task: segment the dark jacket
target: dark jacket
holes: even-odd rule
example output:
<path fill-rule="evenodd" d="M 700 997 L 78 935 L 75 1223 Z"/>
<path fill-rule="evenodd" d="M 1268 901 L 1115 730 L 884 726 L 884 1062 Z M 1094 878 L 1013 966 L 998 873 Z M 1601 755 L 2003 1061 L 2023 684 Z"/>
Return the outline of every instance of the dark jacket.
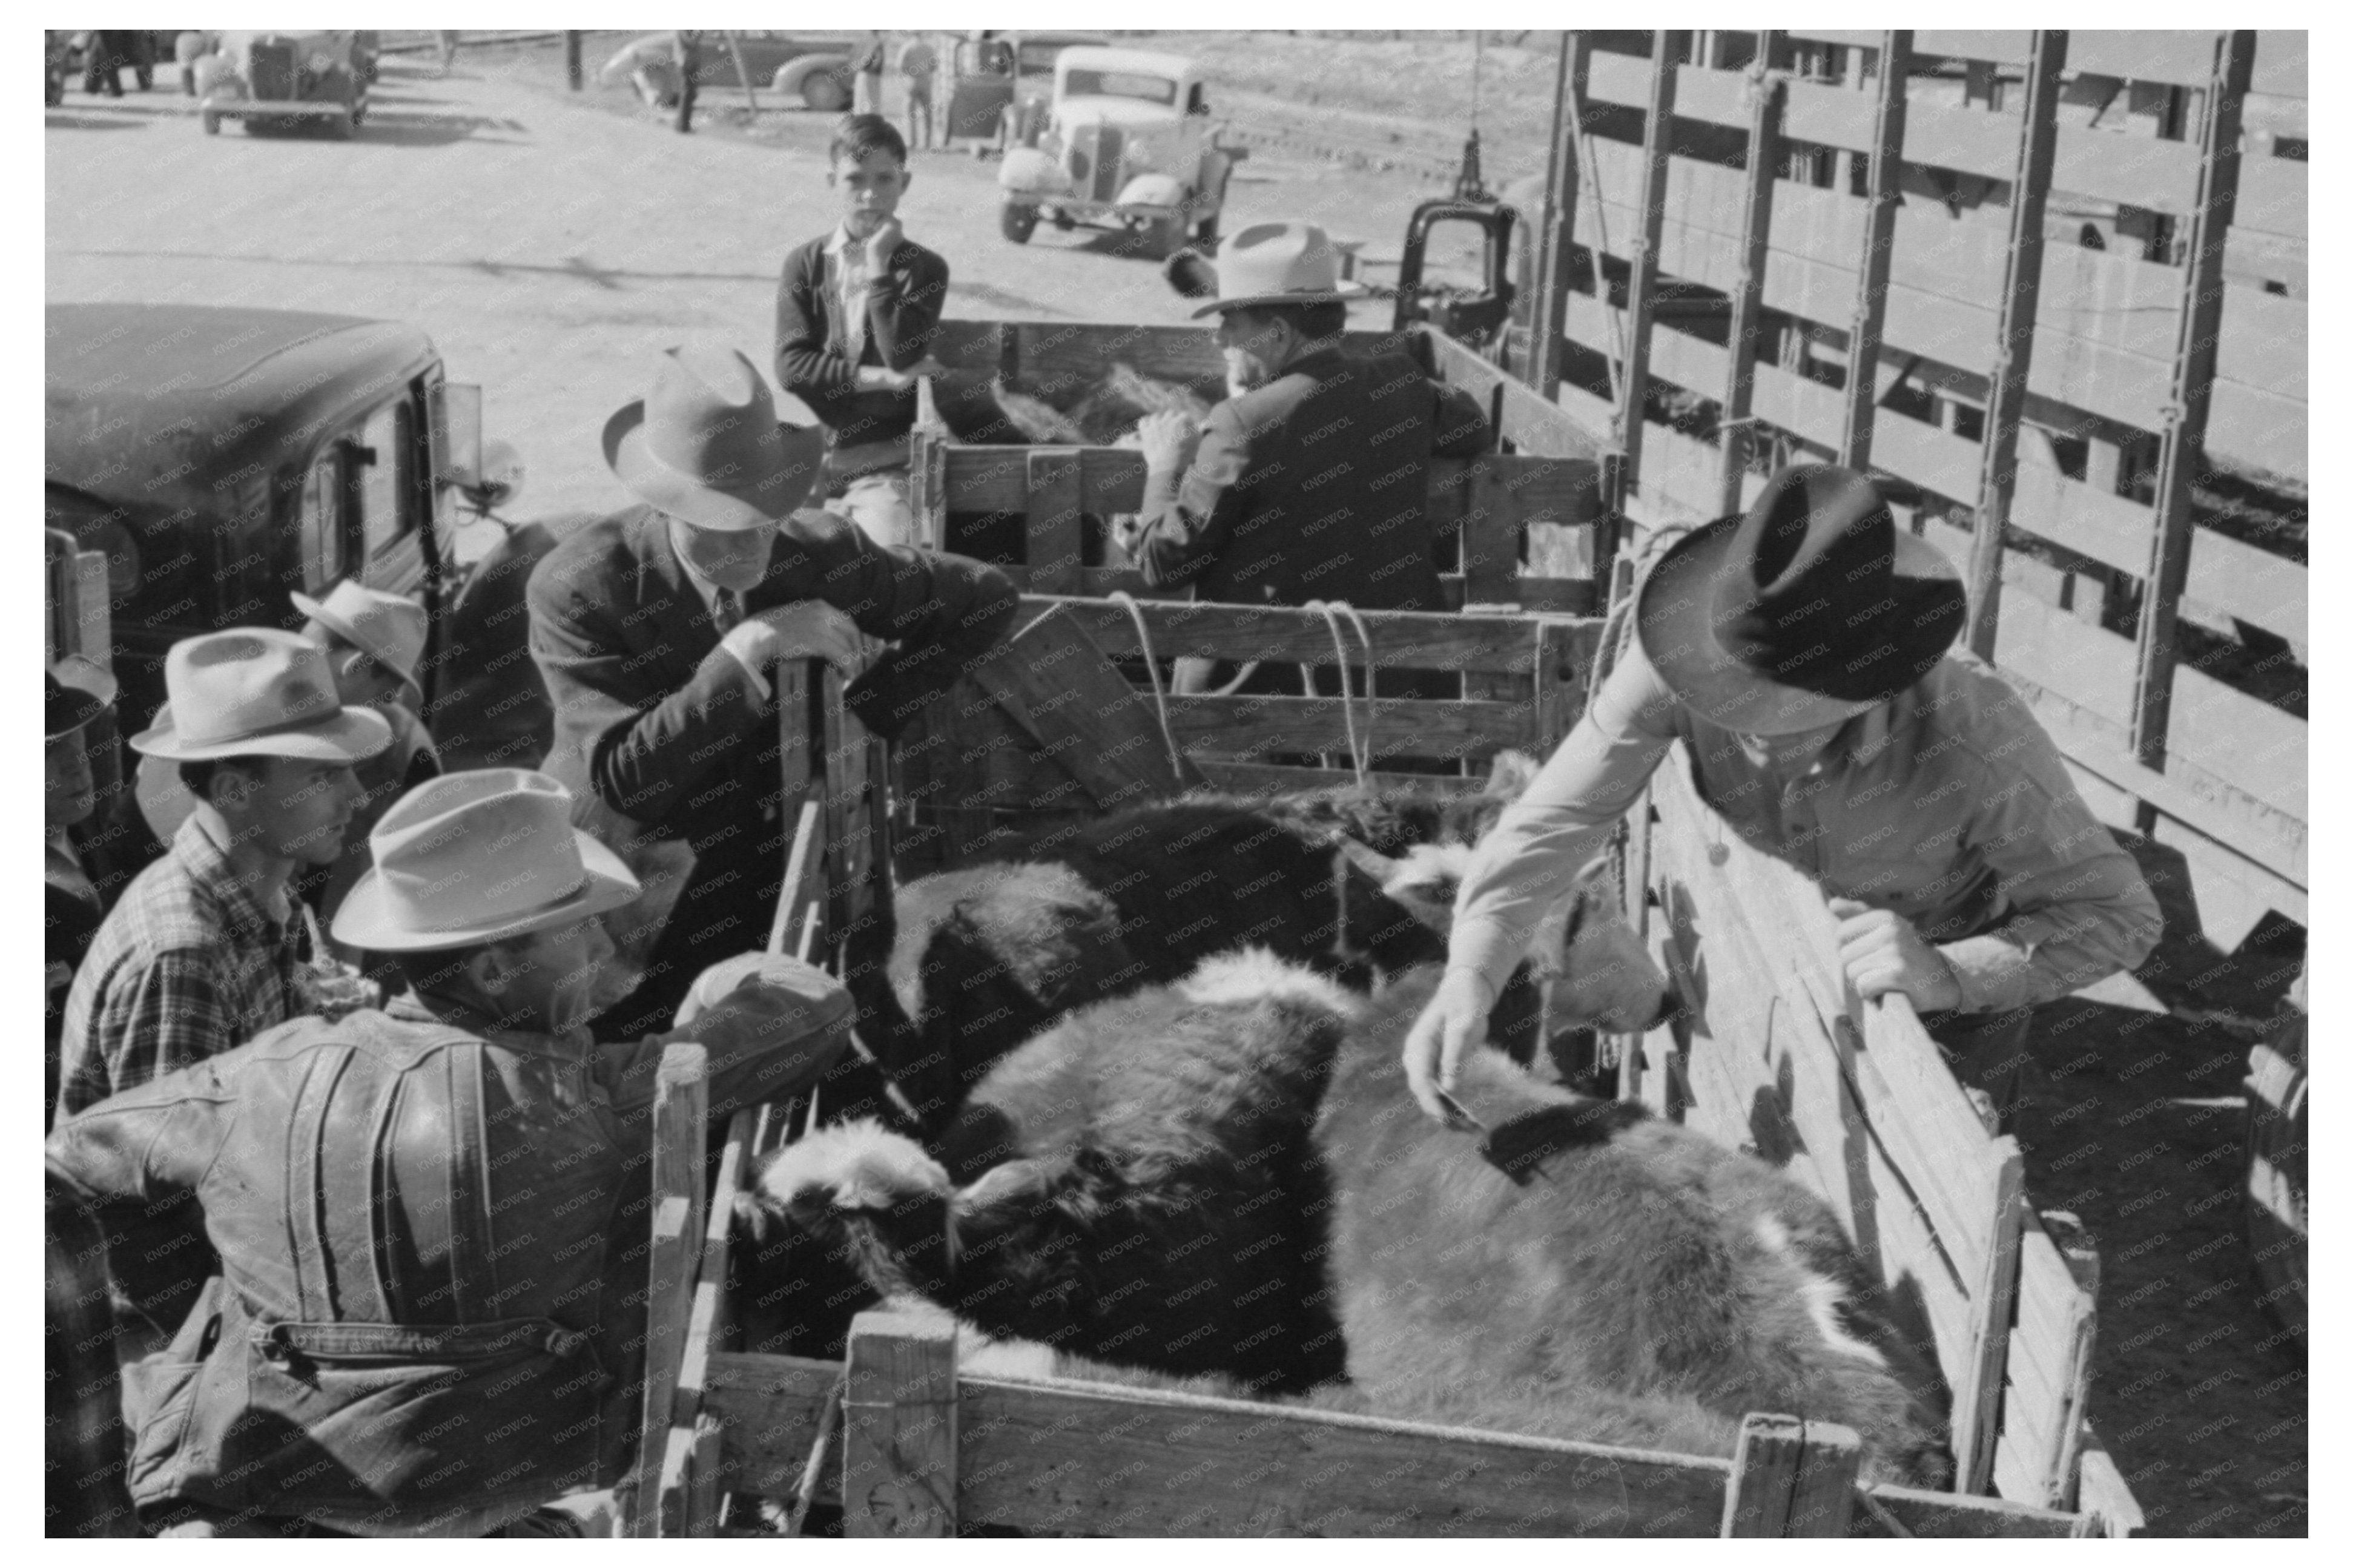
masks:
<path fill-rule="evenodd" d="M 327 1510 L 419 1524 L 451 1510 L 542 1501 L 572 1486 L 617 1480 L 637 1425 L 643 1365 L 650 1103 L 664 1037 L 600 1049 L 576 1039 L 497 1030 L 453 1007 L 436 1015 L 409 998 L 388 1012 L 292 1020 L 231 1051 L 106 1100 L 50 1135 L 49 1172 L 103 1218 L 167 1193 L 194 1194 L 223 1268 L 140 1398 L 129 1487 L 142 1508 L 174 1502 L 282 1516 Z M 681 1030 L 708 1048 L 712 1125 L 740 1106 L 799 1092 L 846 1047 L 848 995 L 812 969 L 797 987 L 736 994 Z"/>
<path fill-rule="evenodd" d="M 1157 588 L 1192 587 L 1199 600 L 1296 605 L 1314 599 L 1345 600 L 1359 608 L 1440 610 L 1433 531 L 1426 519 L 1427 464 L 1430 457 L 1469 458 L 1487 450 L 1490 434 L 1482 413 L 1471 395 L 1429 379 L 1411 359 L 1397 354 L 1360 357 L 1326 350 L 1302 358 L 1273 382 L 1214 407 L 1193 462 L 1182 476 L 1155 475 L 1146 488 L 1136 555 L 1146 582 Z"/>
<path fill-rule="evenodd" d="M 830 232 L 788 252 L 784 264 L 776 305 L 776 374 L 780 387 L 805 402 L 828 431 L 830 445 L 850 447 L 906 437 L 916 413 L 914 392 L 854 391 L 857 364 L 906 369 L 931 353 L 946 297 L 950 272 L 945 259 L 910 240 L 902 240 L 893 253 L 882 288 L 870 292 L 866 342 L 855 364 L 849 356 L 849 336 L 839 291 L 828 284 L 826 249 Z"/>
<path fill-rule="evenodd" d="M 697 858 L 638 997 L 616 1008 L 598 1026 L 629 1034 L 658 1026 L 700 967 L 731 953 L 761 948 L 782 876 L 784 846 L 793 826 L 781 801 L 778 720 L 742 665 L 724 650 L 703 601 L 670 544 L 663 514 L 644 506 L 596 521 L 566 540 L 534 569 L 529 584 L 530 643 L 554 711 L 554 733 L 543 769 L 575 793 L 575 820 L 608 840 L 684 839 Z M 805 510 L 783 522 L 765 580 L 744 596 L 747 614 L 799 601 L 822 600 L 841 610 L 865 632 L 897 645 L 845 691 L 846 705 L 871 731 L 889 738 L 1008 632 L 1018 595 L 996 569 L 955 555 L 883 549 L 839 517 Z"/>

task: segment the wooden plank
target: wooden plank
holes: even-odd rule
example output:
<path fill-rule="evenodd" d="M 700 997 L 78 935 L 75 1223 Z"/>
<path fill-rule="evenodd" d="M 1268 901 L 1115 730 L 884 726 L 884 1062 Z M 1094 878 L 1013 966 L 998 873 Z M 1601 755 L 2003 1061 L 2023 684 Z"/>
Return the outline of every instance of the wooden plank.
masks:
<path fill-rule="evenodd" d="M 639 1502 L 629 1523 L 632 1535 L 649 1538 L 660 1531 L 663 1467 L 690 1323 L 695 1273 L 706 1227 L 702 1165 L 708 1104 L 707 1052 L 702 1045 L 681 1041 L 665 1046 L 656 1074 L 652 1111 L 652 1229 L 649 1265 L 645 1383 L 638 1476 Z"/>
<path fill-rule="evenodd" d="M 2069 34 L 2064 31 L 2037 30 L 2026 78 L 2025 127 L 2011 187 L 2010 240 L 1985 417 L 1985 437 L 1974 526 L 1977 538 L 1968 568 L 1968 645 L 1982 658 L 1991 658 L 2000 611 L 2004 536 L 2016 480 L 2018 438 L 2033 353 L 2043 262 L 2045 206 L 2052 177 L 2060 74 L 2066 67 Z"/>
<path fill-rule="evenodd" d="M 1778 35 L 1769 30 L 1758 32 L 1754 64 L 1746 79 L 1747 110 L 1738 282 L 1731 296 L 1732 314 L 1727 324 L 1717 511 L 1739 510 L 1741 489 L 1752 451 L 1751 404 L 1761 318 L 1778 163 L 1781 149 L 1781 118 L 1788 84 L 1786 76 L 1767 71 Z"/>
<path fill-rule="evenodd" d="M 2071 1214 L 2045 1213 L 2038 1219 L 2030 1214 L 2021 1247 L 2020 1335 L 2026 1338 L 2030 1324 L 2035 1325 L 2026 1345 L 2052 1353 L 2059 1363 L 2063 1399 L 2048 1424 L 2058 1452 L 2044 1478 L 2043 1503 L 2055 1509 L 2071 1509 L 2075 1506 L 2078 1468 L 2088 1428 L 2085 1415 L 2092 1384 L 2097 1326 L 2096 1304 L 2100 1274 L 2099 1256 L 2091 1238 Z M 2048 1315 L 2063 1315 L 2064 1323 L 2054 1331 L 2040 1321 Z M 2065 1289 L 2049 1265 L 2054 1259 L 2065 1272 Z"/>
<path fill-rule="evenodd" d="M 1923 30 L 1914 37 L 1914 52 L 1943 58 L 2022 66 L 2030 59 L 2032 34 L 2021 30 Z"/>
<path fill-rule="evenodd" d="M 973 678 L 1037 742 L 1039 749 L 1082 783 L 1103 810 L 1174 795 L 1195 782 L 1169 754 L 1156 717 L 1149 703 L 1136 694 L 1067 609 L 1057 604 L 1031 618 L 1008 641 L 972 670 Z"/>
<path fill-rule="evenodd" d="M 1080 457 L 1077 450 L 1066 449 L 1030 449 L 1027 454 L 1026 558 L 1033 591 L 1069 592 L 1083 564 Z"/>
<path fill-rule="evenodd" d="M 1182 746 L 1245 758 L 1274 753 L 1345 751 L 1348 730 L 1339 697 L 1248 696 L 1173 696 L 1168 699 L 1169 723 Z M 1500 748 L 1528 748 L 1534 716 L 1529 705 L 1521 703 L 1382 698 L 1372 701 L 1369 726 L 1364 701 L 1356 703 L 1357 726 L 1374 762 L 1395 758 L 1485 758 Z"/>
<path fill-rule="evenodd" d="M 1677 70 L 1672 58 L 1674 41 L 1669 31 L 1659 28 L 1651 37 L 1651 79 L 1642 149 L 1643 174 L 1639 203 L 1641 220 L 1628 289 L 1628 327 L 1623 374 L 1616 389 L 1616 405 L 1610 428 L 1614 444 L 1625 453 L 1624 482 L 1629 489 L 1640 489 L 1641 449 L 1645 433 L 1643 416 L 1655 300 L 1660 275 L 1660 250 L 1666 207 Z"/>
<path fill-rule="evenodd" d="M 1203 755 L 1195 761 L 1208 786 L 1227 793 L 1246 795 L 1281 795 L 1352 785 L 1356 775 L 1345 765 L 1316 768 L 1253 763 Z M 1480 793 L 1485 783 L 1483 776 L 1448 776 L 1374 772 L 1368 777 L 1373 792 L 1387 800 L 1411 799 L 1446 800 Z"/>
<path fill-rule="evenodd" d="M 679 1364 L 662 1483 L 661 1533 L 699 1538 L 709 1536 L 716 1526 L 718 1467 L 718 1425 L 702 1410 L 713 1353 L 724 1351 L 732 1325 L 728 1290 L 728 1250 L 734 1219 L 733 1198 L 749 1178 L 751 1144 L 758 1121 L 758 1110 L 747 1107 L 732 1117 L 713 1188 L 720 1200 L 711 1205 L 703 1231 L 683 1350 Z"/>
<path fill-rule="evenodd" d="M 951 1538 L 958 1523 L 959 1405 L 954 1321 L 942 1311 L 884 1308 L 860 1312 L 851 1324 L 845 1373 L 842 1489 L 844 1531 L 849 1538 Z"/>
<path fill-rule="evenodd" d="M 2001 1499 L 1929 1492 L 1915 1489 L 1865 1483 L 1859 1489 L 1886 1511 L 1911 1535 L 1925 1538 L 1971 1539 L 2069 1539 L 2081 1532 L 2083 1522 L 2074 1516 Z"/>
<path fill-rule="evenodd" d="M 1531 324 L 1532 360 L 1525 377 L 1539 397 L 1550 401 L 1561 380 L 1563 324 L 1568 293 L 1578 189 L 1578 153 L 1593 50 L 1590 32 L 1570 29 L 1562 32 L 1544 206 L 1538 219 L 1536 274 Z"/>
<path fill-rule="evenodd" d="M 728 1489 L 766 1498 L 790 1495 L 817 1437 L 819 1420 L 829 1394 L 843 1376 L 840 1363 L 777 1355 L 729 1352 L 713 1354 L 709 1363 L 703 1408 L 718 1417 L 722 1429 L 718 1468 Z M 830 1502 L 839 1500 L 838 1469 L 828 1475 L 820 1500 Z"/>
<path fill-rule="evenodd" d="M 2145 82 L 2158 82 L 2197 88 L 2204 88 L 2212 70 L 2216 37 L 2213 31 L 2132 28 L 2080 28 L 2071 36 L 2071 71 Z"/>
<path fill-rule="evenodd" d="M 1953 1389 L 1955 1490 L 1967 1493 L 1984 1492 L 1991 1484 L 1994 1453 L 2002 1415 L 2001 1405 L 2010 1319 L 2016 1301 L 2020 1217 L 2023 1211 L 2022 1158 L 2014 1137 L 1993 1139 L 1995 1160 L 1990 1198 L 1994 1234 L 1971 1295 L 1971 1354 Z"/>
<path fill-rule="evenodd" d="M 1871 461 L 1878 381 L 1877 376 L 1897 206 L 1900 201 L 1899 151 L 1905 143 L 1912 36 L 1910 30 L 1889 30 L 1882 44 L 1869 170 L 1868 208 L 1855 300 L 1848 324 L 1847 385 L 1841 438 L 1836 447 L 1841 464 L 1866 470 Z"/>
<path fill-rule="evenodd" d="M 2231 785 L 2298 820 L 2308 821 L 2308 725 L 2270 704 L 2223 685 L 2193 666 L 2183 665 L 2176 670 L 2168 731 L 2171 750 Z"/>
<path fill-rule="evenodd" d="M 1852 1429 L 1832 1423 L 1808 1422 L 1788 1415 L 1753 1413 L 1743 1418 L 1731 1481 L 1726 1486 L 1720 1537 L 1766 1539 L 1846 1536 L 1860 1460 L 1860 1437 Z"/>
<path fill-rule="evenodd" d="M 2249 156 L 2244 160 L 2235 224 L 2248 229 L 2295 239 L 2308 239 L 2309 191 L 2307 162 L 2274 156 Z"/>
<path fill-rule="evenodd" d="M 1439 378 L 1480 398 L 1482 404 L 1499 394 L 1502 403 L 1501 437 L 1511 443 L 1521 456 L 1598 462 L 1613 450 L 1606 419 L 1562 419 L 1560 408 L 1504 372 L 1440 334 L 1430 336 Z M 1433 492 L 1442 473 L 1441 459 L 1432 459 Z"/>
<path fill-rule="evenodd" d="M 2147 1519 L 2104 1446 L 2087 1429 L 2078 1489 L 2080 1515 L 2093 1533 L 2121 1539 L 2146 1529 Z"/>
<path fill-rule="evenodd" d="M 2114 722 L 2125 722 L 2132 710 L 2132 647 L 2126 640 L 2027 598 L 2013 597 L 2006 608 L 1997 637 L 1995 659 L 2003 668 L 2055 692 Z"/>
<path fill-rule="evenodd" d="M 1519 563 L 1524 497 L 1511 487 L 1519 475 L 1506 466 L 1515 459 L 1496 458 L 1474 459 L 1465 478 L 1461 520 L 1466 603 L 1512 604 Z"/>
<path fill-rule="evenodd" d="M 2218 379 L 2211 384 L 2211 401 L 2205 446 L 2209 451 L 2296 483 L 2308 482 L 2310 477 L 2306 405 L 2303 401 L 2274 395 L 2232 381 Z"/>
<path fill-rule="evenodd" d="M 2166 752 L 2175 670 L 2178 602 L 2186 580 L 2194 515 L 2192 488 L 2207 431 L 2222 295 L 2222 243 L 2231 223 L 2240 178 L 2239 105 L 2248 87 L 2255 44 L 2253 31 L 2238 30 L 2222 36 L 2207 90 L 2208 112 L 2201 140 L 2198 196 L 2192 218 L 2169 407 L 2173 414 L 2163 430 L 2155 494 L 2157 523 L 2141 614 L 2131 721 L 2135 754 L 2145 765 L 2160 766 Z"/>
<path fill-rule="evenodd" d="M 1716 1528 L 1730 1468 L 1726 1461 L 1448 1427 L 1419 1427 L 1373 1418 L 1086 1383 L 965 1379 L 961 1512 L 966 1521 L 1077 1534 L 1164 1536 L 1710 1535 Z"/>
<path fill-rule="evenodd" d="M 1329 625 L 1320 613 L 1297 607 L 1171 602 L 1141 604 L 1156 658 L 1211 658 L 1240 661 L 1263 659 L 1287 663 L 1329 663 L 1333 653 Z M 1381 667 L 1529 676 L 1536 669 L 1535 620 L 1523 616 L 1467 616 L 1398 611 L 1359 612 Z M 1093 600 L 1024 596 L 1026 613 L 1059 605 L 1106 652 L 1118 658 L 1144 651 L 1133 619 L 1120 605 Z M 1599 632 L 1598 621 L 1582 621 L 1576 657 L 1589 660 Z M 1356 646 L 1352 629 L 1347 634 L 1353 660 Z"/>
<path fill-rule="evenodd" d="M 2251 86 L 2253 91 L 2299 98 L 2308 97 L 2307 67 L 2308 33 L 2303 29 L 2259 30 Z"/>

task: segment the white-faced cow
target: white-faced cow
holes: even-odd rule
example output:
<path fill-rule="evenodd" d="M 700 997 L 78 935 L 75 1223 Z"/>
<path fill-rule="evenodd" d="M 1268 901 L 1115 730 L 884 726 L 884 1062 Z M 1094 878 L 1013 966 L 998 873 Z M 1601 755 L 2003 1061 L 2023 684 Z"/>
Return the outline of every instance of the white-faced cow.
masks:
<path fill-rule="evenodd" d="M 1422 1119 L 1405 1091 L 1398 1059 L 1403 1035 L 1438 978 L 1428 965 L 1369 999 L 1301 967 L 1257 952 L 1212 960 L 1187 980 L 1082 1010 L 997 1067 L 961 1110 L 937 1158 L 873 1126 L 831 1129 L 783 1152 L 763 1174 L 763 1201 L 797 1227 L 839 1239 L 878 1289 L 924 1295 L 987 1331 L 1171 1374 L 1222 1373 L 1262 1393 L 1295 1393 L 1345 1373 L 1350 1391 L 1316 1396 L 1346 1408 L 1724 1452 L 1740 1414 L 1765 1409 L 1846 1423 L 1862 1434 L 1871 1474 L 1934 1483 L 1945 1463 L 1932 1384 L 1872 1312 L 1853 1254 L 1824 1204 L 1765 1165 L 1627 1106 L 1584 1099 L 1538 1081 L 1495 1051 L 1473 1053 L 1457 1095 L 1487 1133 L 1448 1132 Z"/>

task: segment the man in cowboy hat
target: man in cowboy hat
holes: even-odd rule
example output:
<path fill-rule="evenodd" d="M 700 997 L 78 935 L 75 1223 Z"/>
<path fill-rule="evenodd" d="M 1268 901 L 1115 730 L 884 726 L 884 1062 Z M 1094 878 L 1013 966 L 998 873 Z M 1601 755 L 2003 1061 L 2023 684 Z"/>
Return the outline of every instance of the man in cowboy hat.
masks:
<path fill-rule="evenodd" d="M 297 1019 L 229 1052 L 102 1101 L 58 1129 L 47 1146 L 50 1171 L 110 1225 L 158 1193 L 194 1198 L 221 1268 L 133 1409 L 131 1489 L 149 1524 L 171 1533 L 481 1534 L 505 1528 L 565 1492 L 620 1479 L 642 1396 L 646 1227 L 655 1069 L 666 1043 L 691 1038 L 709 1051 L 710 1115 L 804 1090 L 845 1048 L 850 1002 L 836 981 L 789 958 L 737 957 L 702 975 L 674 1029 L 628 1045 L 597 1047 L 583 1026 L 612 946 L 598 918 L 636 900 L 640 888 L 614 854 L 570 824 L 570 795 L 543 773 L 486 769 L 440 777 L 402 796 L 371 836 L 374 866 L 335 918 L 337 939 L 396 956 L 409 991 L 385 1010 Z"/>
<path fill-rule="evenodd" d="M 1263 223 L 1244 227 L 1220 247 L 1214 270 L 1217 297 L 1193 313 L 1217 316 L 1230 394 L 1197 434 L 1183 413 L 1153 414 L 1139 427 L 1148 468 L 1144 504 L 1127 547 L 1153 587 L 1191 587 L 1201 600 L 1285 605 L 1342 599 L 1360 608 L 1440 610 L 1433 534 L 1424 514 L 1430 458 L 1473 456 L 1487 449 L 1490 432 L 1475 398 L 1431 380 L 1404 354 L 1353 355 L 1341 352 L 1346 300 L 1362 289 L 1338 279 L 1337 256 L 1322 229 L 1309 223 Z M 1198 688 L 1207 671 L 1186 671 L 1187 688 Z"/>
<path fill-rule="evenodd" d="M 1900 530 L 1872 481 L 1847 468 L 1809 464 L 1775 474 L 1749 510 L 1695 530 L 1663 554 L 1638 589 L 1635 639 L 1581 721 L 1483 843 L 1458 896 L 1447 976 L 1406 1041 L 1408 1079 L 1425 1110 L 1441 1120 L 1457 1062 L 1483 1037 L 1485 1014 L 1538 921 L 1636 799 L 1672 741 L 1683 742 L 1699 792 L 1744 840 L 1814 875 L 1830 896 L 1848 977 L 1862 997 L 1905 994 L 1963 1079 L 2005 1102 L 2014 1094 L 2032 1007 L 2138 963 L 2161 934 L 2159 909 L 2137 868 L 2079 798 L 2055 746 L 2000 677 L 1951 646 L 1963 621 L 1964 592 L 1955 570 L 1931 545 Z"/>
<path fill-rule="evenodd" d="M 1018 596 L 1000 572 L 961 557 L 880 547 L 839 516 L 798 509 L 823 459 L 818 433 L 778 426 L 767 385 L 741 353 L 677 350 L 664 355 L 649 395 L 614 414 L 604 433 L 606 461 L 643 503 L 581 529 L 535 567 L 528 589 L 531 644 L 556 719 L 545 768 L 580 797 L 583 824 L 617 842 L 683 841 L 695 861 L 637 990 L 598 1026 L 607 1037 L 633 1037 L 667 1017 L 694 973 L 716 957 L 764 945 L 792 824 L 784 805 L 771 668 L 783 660 L 824 658 L 850 677 L 846 703 L 869 730 L 888 739 L 1009 628 Z M 859 634 L 891 644 L 869 668 Z"/>
<path fill-rule="evenodd" d="M 324 650 L 341 703 L 375 711 L 391 727 L 391 742 L 354 766 L 364 796 L 346 826 L 341 856 L 326 872 L 299 879 L 301 892 L 323 919 L 329 919 L 368 867 L 366 836 L 378 817 L 401 794 L 441 772 L 431 734 L 417 715 L 424 696 L 416 674 L 427 642 L 427 613 L 414 600 L 344 580 L 323 601 L 297 591 L 289 596 L 306 619 L 300 634 Z M 149 755 L 136 772 L 136 796 L 142 816 L 159 842 L 168 844 L 195 804 L 170 759 Z M 169 704 L 155 716 L 158 723 L 167 722 Z"/>

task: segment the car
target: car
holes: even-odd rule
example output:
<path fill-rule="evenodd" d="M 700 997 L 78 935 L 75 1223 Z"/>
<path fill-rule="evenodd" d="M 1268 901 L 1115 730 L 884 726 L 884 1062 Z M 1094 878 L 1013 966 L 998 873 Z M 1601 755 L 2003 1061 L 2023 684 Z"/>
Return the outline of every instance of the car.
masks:
<path fill-rule="evenodd" d="M 1001 232 L 1015 244 L 1027 242 L 1042 215 L 1064 228 L 1083 225 L 1138 234 L 1148 255 L 1163 258 L 1184 245 L 1188 231 L 1202 244 L 1213 244 L 1233 165 L 1248 155 L 1245 149 L 1220 144 L 1198 63 L 1179 55 L 1123 48 L 1076 47 L 1064 48 L 1056 61 L 1050 113 L 1038 145 L 1008 147 L 999 176 Z"/>
<path fill-rule="evenodd" d="M 953 63 L 953 86 L 943 121 L 944 139 L 971 138 L 976 156 L 1014 145 L 1035 145 L 1050 101 L 1055 64 L 1063 50 L 1072 47 L 1103 47 L 1109 39 L 1098 34 L 1041 31 L 1003 33 L 958 40 Z"/>
<path fill-rule="evenodd" d="M 734 32 L 733 49 L 726 32 L 712 31 L 702 35 L 695 76 L 699 94 L 716 89 L 740 89 L 746 73 L 754 85 L 820 111 L 836 112 L 848 109 L 852 100 L 849 63 L 858 35 L 847 33 L 793 33 L 755 30 Z M 648 104 L 666 108 L 676 105 L 679 85 L 670 32 L 640 34 L 600 68 L 600 78 L 610 80 L 626 73 Z M 741 50 L 742 71 L 737 68 L 737 50 Z"/>
<path fill-rule="evenodd" d="M 365 115 L 375 58 L 373 35 L 346 30 L 222 32 L 216 51 L 197 58 L 193 67 L 202 128 L 206 134 L 217 134 L 224 119 L 240 119 L 248 132 L 318 123 L 337 138 L 352 138 Z"/>

